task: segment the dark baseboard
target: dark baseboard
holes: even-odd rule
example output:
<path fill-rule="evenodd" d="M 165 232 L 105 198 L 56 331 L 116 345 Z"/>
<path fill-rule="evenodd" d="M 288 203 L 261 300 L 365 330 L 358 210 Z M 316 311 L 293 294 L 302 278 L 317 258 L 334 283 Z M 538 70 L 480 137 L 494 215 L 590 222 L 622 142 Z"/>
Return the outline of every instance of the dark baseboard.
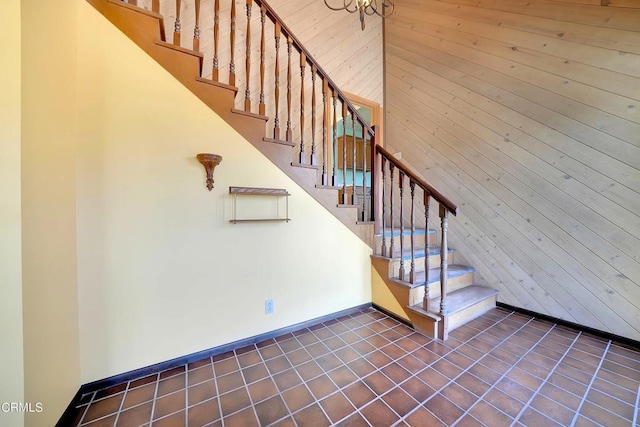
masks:
<path fill-rule="evenodd" d="M 411 328 L 411 329 L 415 329 L 414 328 L 410 321 L 401 317 L 394 313 L 372 302 L 371 306 L 375 309 L 379 311 L 405 325 Z"/>
<path fill-rule="evenodd" d="M 84 394 L 110 387 L 119 384 L 201 360 L 208 357 L 212 357 L 283 335 L 291 333 L 342 317 L 362 311 L 372 307 L 371 303 L 364 304 L 282 328 L 198 352 L 120 374 L 82 385 L 56 425 L 56 427 L 65 427 L 73 424 L 73 419 L 75 415 L 75 407 Z M 405 320 L 385 311 L 378 307 L 374 308 L 407 324 Z"/>
<path fill-rule="evenodd" d="M 499 307 L 523 314 L 570 328 L 582 331 L 591 335 L 613 341 L 625 347 L 635 350 L 640 349 L 640 342 L 632 339 L 607 332 L 558 318 L 507 304 L 500 302 L 495 303 Z"/>

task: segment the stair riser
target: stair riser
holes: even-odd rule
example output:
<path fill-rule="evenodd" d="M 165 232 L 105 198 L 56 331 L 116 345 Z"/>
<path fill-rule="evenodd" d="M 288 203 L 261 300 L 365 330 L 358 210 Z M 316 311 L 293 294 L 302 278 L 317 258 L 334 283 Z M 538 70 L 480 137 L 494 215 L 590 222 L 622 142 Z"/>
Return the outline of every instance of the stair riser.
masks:
<path fill-rule="evenodd" d="M 474 279 L 474 275 L 473 271 L 468 273 L 464 274 L 447 280 L 447 292 L 452 292 L 459 289 L 463 288 L 473 283 Z M 440 280 L 429 284 L 430 292 L 430 298 L 439 298 L 441 294 Z"/>
<path fill-rule="evenodd" d="M 400 268 L 400 259 L 392 260 L 390 264 L 391 272 L 390 277 L 398 277 Z M 429 255 L 429 264 L 430 268 L 436 268 L 440 266 L 441 260 L 440 254 Z M 425 266 L 424 257 L 415 257 L 415 272 L 421 272 L 425 271 Z M 405 280 L 409 281 L 408 277 L 411 269 L 411 260 L 409 259 L 404 260 L 404 265 L 406 277 Z M 447 259 L 448 264 L 453 264 L 454 256 L 454 252 L 449 252 Z"/>
<path fill-rule="evenodd" d="M 496 306 L 496 294 L 486 298 L 448 317 L 448 329 L 451 331 L 482 315 Z"/>

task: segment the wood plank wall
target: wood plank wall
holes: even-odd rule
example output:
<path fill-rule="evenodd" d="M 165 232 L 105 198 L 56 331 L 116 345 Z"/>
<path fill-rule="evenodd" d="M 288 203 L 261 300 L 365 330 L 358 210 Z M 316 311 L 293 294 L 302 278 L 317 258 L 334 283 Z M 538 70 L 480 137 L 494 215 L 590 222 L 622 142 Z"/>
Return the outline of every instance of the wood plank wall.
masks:
<path fill-rule="evenodd" d="M 451 246 L 460 250 L 466 260 L 478 269 L 482 281 L 497 289 L 503 302 L 638 340 L 640 330 L 640 1 L 628 0 L 596 0 L 396 0 L 396 14 L 385 23 L 385 89 L 387 145 L 415 167 L 428 181 L 460 206 L 462 214 L 450 222 Z"/>

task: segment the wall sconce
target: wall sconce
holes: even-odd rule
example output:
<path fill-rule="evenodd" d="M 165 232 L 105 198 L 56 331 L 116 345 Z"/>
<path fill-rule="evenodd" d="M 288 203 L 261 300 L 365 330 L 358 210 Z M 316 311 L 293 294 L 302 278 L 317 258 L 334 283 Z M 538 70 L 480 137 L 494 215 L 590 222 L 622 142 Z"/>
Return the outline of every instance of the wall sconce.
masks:
<path fill-rule="evenodd" d="M 204 153 L 197 154 L 198 161 L 204 166 L 206 172 L 207 178 L 206 182 L 208 190 L 211 191 L 214 186 L 214 181 L 213 176 L 215 167 L 221 162 L 222 158 L 220 155 Z"/>

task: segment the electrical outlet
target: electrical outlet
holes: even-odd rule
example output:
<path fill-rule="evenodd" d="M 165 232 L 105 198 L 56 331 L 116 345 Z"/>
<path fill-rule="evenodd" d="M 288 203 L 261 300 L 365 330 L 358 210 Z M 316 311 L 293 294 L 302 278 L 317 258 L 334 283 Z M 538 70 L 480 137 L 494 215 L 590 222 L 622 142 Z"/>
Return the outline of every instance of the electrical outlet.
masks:
<path fill-rule="evenodd" d="M 265 301 L 265 314 L 273 314 L 274 312 L 274 303 L 272 299 L 268 299 L 266 300 Z"/>

